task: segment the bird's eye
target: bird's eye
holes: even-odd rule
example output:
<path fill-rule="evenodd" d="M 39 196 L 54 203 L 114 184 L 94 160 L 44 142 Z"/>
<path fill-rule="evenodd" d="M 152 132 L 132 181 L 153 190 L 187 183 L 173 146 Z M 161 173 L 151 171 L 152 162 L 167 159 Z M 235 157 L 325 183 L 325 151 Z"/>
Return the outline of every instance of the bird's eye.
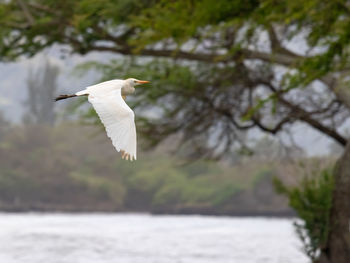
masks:
<path fill-rule="evenodd" d="M 137 83 L 136 79 L 135 81 L 134 79 L 134 83 Z"/>

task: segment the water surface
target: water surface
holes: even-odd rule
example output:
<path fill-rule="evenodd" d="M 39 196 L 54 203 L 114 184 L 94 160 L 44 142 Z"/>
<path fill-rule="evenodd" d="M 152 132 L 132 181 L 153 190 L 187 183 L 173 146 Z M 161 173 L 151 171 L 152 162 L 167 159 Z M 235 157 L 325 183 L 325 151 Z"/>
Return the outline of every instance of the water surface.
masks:
<path fill-rule="evenodd" d="M 0 214 L 0 263 L 131 263 L 210 263 L 215 262 L 224 263 L 228 262 L 237 263 L 308 263 L 307 259 L 301 251 L 301 244 L 296 236 L 290 219 L 243 218 L 197 216 L 155 216 L 138 214 Z"/>

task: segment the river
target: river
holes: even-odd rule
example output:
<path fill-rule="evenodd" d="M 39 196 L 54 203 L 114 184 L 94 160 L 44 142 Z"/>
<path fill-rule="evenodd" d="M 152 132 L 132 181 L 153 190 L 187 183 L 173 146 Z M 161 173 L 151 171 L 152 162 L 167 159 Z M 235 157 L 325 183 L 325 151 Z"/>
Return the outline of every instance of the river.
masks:
<path fill-rule="evenodd" d="M 12 214 L 2 213 L 0 217 L 0 263 L 210 263 L 214 262 L 223 263 L 305 263 L 309 262 L 301 250 L 302 246 L 295 234 L 291 219 L 245 218 L 201 216 L 157 216 L 140 214 Z"/>

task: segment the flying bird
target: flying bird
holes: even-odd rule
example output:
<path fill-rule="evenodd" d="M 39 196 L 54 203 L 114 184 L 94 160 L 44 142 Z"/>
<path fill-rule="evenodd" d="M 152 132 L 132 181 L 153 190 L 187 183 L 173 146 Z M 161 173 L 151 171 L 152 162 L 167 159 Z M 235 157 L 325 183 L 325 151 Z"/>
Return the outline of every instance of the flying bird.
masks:
<path fill-rule="evenodd" d="M 117 151 L 122 153 L 122 158 L 131 161 L 136 160 L 136 147 L 137 143 L 136 134 L 136 129 L 134 119 L 134 113 L 130 107 L 126 104 L 125 99 L 127 95 L 131 95 L 135 90 L 135 86 L 147 83 L 149 83 L 149 81 L 138 80 L 134 78 L 129 78 L 125 80 L 121 80 L 117 79 L 103 82 L 95 85 L 90 86 L 72 95 L 61 95 L 54 99 L 57 101 L 73 97 L 88 96 L 88 100 L 93 106 L 105 128 L 108 136 L 112 141 L 113 146 L 115 147 Z"/>

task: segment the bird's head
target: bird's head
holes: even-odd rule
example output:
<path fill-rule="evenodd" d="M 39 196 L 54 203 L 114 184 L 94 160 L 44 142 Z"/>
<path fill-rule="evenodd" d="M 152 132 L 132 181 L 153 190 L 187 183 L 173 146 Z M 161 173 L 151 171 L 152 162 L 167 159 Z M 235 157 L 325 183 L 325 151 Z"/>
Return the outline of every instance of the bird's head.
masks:
<path fill-rule="evenodd" d="M 126 84 L 131 87 L 132 87 L 143 84 L 149 83 L 149 81 L 140 80 L 133 78 L 129 78 L 125 80 Z"/>

